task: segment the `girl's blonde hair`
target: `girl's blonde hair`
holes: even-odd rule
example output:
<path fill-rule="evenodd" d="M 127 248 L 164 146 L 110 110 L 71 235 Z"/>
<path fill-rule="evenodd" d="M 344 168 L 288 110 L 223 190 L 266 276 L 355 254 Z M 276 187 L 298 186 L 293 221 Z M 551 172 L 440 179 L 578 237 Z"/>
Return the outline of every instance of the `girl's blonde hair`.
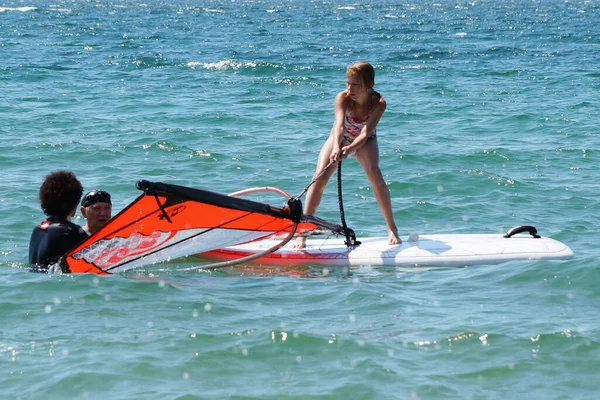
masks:
<path fill-rule="evenodd" d="M 373 66 L 367 62 L 360 61 L 348 67 L 346 72 L 346 76 L 355 76 L 360 78 L 365 86 L 374 85 L 375 72 Z"/>

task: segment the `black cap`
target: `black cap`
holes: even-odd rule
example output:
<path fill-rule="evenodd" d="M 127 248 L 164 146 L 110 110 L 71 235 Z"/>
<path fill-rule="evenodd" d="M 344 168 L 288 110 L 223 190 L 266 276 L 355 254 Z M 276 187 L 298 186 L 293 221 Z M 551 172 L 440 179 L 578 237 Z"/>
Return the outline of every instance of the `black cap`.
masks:
<path fill-rule="evenodd" d="M 108 192 L 100 190 L 92 190 L 85 195 L 82 200 L 81 204 L 83 207 L 87 207 L 99 202 L 111 204 L 112 206 L 111 197 Z"/>

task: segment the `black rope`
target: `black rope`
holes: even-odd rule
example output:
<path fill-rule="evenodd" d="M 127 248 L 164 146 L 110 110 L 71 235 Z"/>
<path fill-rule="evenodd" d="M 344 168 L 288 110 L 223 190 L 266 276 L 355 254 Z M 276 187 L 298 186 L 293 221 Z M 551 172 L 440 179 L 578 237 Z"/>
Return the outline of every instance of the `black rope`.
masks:
<path fill-rule="evenodd" d="M 162 213 L 162 215 L 169 223 L 173 223 L 169 216 L 159 199 L 156 187 L 153 183 L 145 180 L 140 180 L 136 183 L 136 187 L 140 190 L 144 191 L 148 195 L 153 195 L 159 208 Z"/>
<path fill-rule="evenodd" d="M 349 247 L 352 246 L 356 246 L 361 244 L 361 242 L 356 240 L 355 234 L 352 230 L 348 228 L 345 220 L 345 216 L 344 212 L 342 194 L 342 178 L 341 180 L 342 172 L 342 160 L 339 160 L 337 174 L 338 198 L 340 213 L 341 220 L 344 231 L 346 238 L 345 244 Z"/>
<path fill-rule="evenodd" d="M 357 246 L 361 244 L 361 242 L 356 240 L 356 237 L 354 231 L 348 227 L 345 220 L 345 216 L 343 206 L 342 194 L 341 175 L 341 166 L 342 162 L 341 158 L 338 162 L 338 199 L 340 211 L 340 215 L 343 229 L 346 239 L 345 244 L 349 247 L 353 246 Z M 290 202 L 294 201 L 298 201 L 321 176 L 336 162 L 330 161 L 319 173 L 315 175 L 313 179 L 299 195 L 289 201 Z"/>
<path fill-rule="evenodd" d="M 294 198 L 296 199 L 300 199 L 309 189 L 334 163 L 334 161 L 330 161 L 313 179 L 304 189 L 299 195 Z"/>

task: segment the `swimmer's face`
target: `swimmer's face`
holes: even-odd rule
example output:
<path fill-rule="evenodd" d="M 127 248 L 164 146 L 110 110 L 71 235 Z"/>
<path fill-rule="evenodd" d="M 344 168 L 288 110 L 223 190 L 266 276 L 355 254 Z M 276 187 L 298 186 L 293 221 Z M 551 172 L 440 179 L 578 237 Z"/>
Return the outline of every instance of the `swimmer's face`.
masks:
<path fill-rule="evenodd" d="M 89 226 L 90 233 L 94 233 L 110 220 L 112 208 L 111 204 L 100 202 L 91 205 L 87 207 L 82 207 L 81 211 L 83 215 L 87 220 L 88 228 Z"/>
<path fill-rule="evenodd" d="M 347 91 L 350 97 L 354 100 L 363 96 L 371 89 L 366 85 L 365 85 L 361 77 L 356 74 L 352 74 L 346 76 Z"/>

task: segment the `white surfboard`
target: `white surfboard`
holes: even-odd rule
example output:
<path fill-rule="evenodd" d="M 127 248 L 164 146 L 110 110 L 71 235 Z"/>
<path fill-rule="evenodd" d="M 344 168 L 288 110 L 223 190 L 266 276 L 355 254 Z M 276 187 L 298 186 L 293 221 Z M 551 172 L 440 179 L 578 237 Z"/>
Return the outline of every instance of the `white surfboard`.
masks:
<path fill-rule="evenodd" d="M 539 237 L 534 227 L 527 226 L 512 228 L 506 235 L 498 234 L 438 234 L 402 237 L 402 245 L 389 245 L 387 237 L 360 238 L 361 244 L 354 247 L 347 247 L 343 238 L 308 239 L 304 250 L 293 249 L 293 241 L 275 252 L 254 260 L 253 263 L 273 265 L 293 264 L 314 265 L 334 265 L 355 266 L 359 265 L 428 266 L 456 267 L 461 266 L 496 264 L 516 260 L 558 260 L 571 258 L 573 254 L 572 250 L 562 242 L 546 237 Z M 201 254 L 197 256 L 223 261 L 236 259 L 265 251 L 276 244 L 278 240 L 264 240 L 220 249 Z M 528 231 L 530 235 L 514 235 Z"/>

